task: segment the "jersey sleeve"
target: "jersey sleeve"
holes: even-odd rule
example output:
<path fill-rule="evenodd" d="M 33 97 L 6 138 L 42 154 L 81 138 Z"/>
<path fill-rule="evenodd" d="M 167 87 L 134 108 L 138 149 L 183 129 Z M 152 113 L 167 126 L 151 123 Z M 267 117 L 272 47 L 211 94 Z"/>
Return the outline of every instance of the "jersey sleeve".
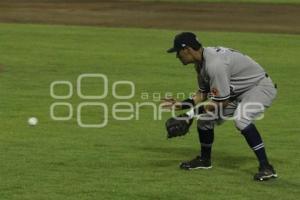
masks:
<path fill-rule="evenodd" d="M 219 62 L 214 62 L 213 64 L 208 71 L 208 74 L 210 78 L 210 95 L 212 100 L 217 101 L 222 101 L 226 100 L 230 98 L 230 78 L 229 73 L 228 73 L 226 64 Z"/>

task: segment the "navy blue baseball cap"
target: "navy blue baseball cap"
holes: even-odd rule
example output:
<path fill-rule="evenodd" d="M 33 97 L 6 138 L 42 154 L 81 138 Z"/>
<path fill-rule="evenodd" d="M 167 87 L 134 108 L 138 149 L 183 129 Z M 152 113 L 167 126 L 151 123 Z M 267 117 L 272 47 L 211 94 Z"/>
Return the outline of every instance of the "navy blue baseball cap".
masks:
<path fill-rule="evenodd" d="M 177 34 L 174 39 L 174 43 L 172 48 L 168 49 L 167 52 L 170 53 L 177 52 L 186 47 L 190 47 L 196 50 L 203 46 L 202 45 L 198 40 L 195 34 L 191 32 L 183 32 L 178 34 Z"/>

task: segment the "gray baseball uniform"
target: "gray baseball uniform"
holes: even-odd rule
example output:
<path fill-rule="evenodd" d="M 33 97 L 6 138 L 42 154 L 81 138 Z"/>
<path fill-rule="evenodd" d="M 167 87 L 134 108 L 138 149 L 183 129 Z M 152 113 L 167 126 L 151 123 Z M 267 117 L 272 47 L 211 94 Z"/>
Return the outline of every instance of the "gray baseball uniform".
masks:
<path fill-rule="evenodd" d="M 198 80 L 199 90 L 203 92 L 208 93 L 210 98 L 215 101 L 231 100 L 231 102 L 227 107 L 222 110 L 225 117 L 226 116 L 234 116 L 235 125 L 239 130 L 243 130 L 246 127 L 265 110 L 265 108 L 269 107 L 275 97 L 277 92 L 272 81 L 261 66 L 248 56 L 241 53 L 235 50 L 223 47 L 205 47 L 203 53 L 203 62 L 201 66 L 195 66 L 197 72 Z M 214 120 L 198 120 L 198 125 L 200 129 L 212 129 L 215 123 L 223 121 L 223 119 L 219 116 Z M 245 114 L 245 106 L 249 109 Z"/>

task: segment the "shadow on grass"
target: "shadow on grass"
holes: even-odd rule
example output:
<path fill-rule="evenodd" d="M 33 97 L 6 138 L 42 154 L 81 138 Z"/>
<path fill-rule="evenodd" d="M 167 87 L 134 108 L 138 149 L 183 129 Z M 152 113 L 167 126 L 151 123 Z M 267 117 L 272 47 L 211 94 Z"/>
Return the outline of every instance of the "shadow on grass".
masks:
<path fill-rule="evenodd" d="M 226 152 L 218 150 L 213 150 L 213 168 L 224 172 L 224 174 L 236 176 L 243 174 L 249 175 L 249 180 L 252 180 L 252 175 L 257 172 L 258 168 L 258 163 L 255 156 L 251 151 L 248 155 L 238 153 Z M 180 162 L 194 158 L 198 154 L 198 149 L 194 147 L 160 147 L 154 146 L 150 147 L 149 146 L 145 147 L 137 147 L 137 151 L 142 151 L 149 155 L 149 160 L 146 161 L 146 165 L 149 166 L 149 165 L 155 168 L 160 168 L 166 170 L 162 168 L 169 168 L 171 167 L 175 169 L 178 167 Z M 278 171 L 280 178 L 257 184 L 260 184 L 264 187 L 274 187 L 280 189 L 284 188 L 288 188 L 292 192 L 299 188 L 299 183 L 295 180 L 290 180 Z M 280 159 L 272 158 L 271 161 L 278 165 L 283 162 Z"/>
<path fill-rule="evenodd" d="M 221 167 L 226 168 L 232 169 L 233 168 L 239 168 L 248 164 L 251 165 L 256 166 L 257 164 L 257 162 L 254 153 L 253 156 L 247 156 L 236 154 L 232 154 L 225 152 L 218 152 L 214 151 L 213 153 L 213 157 L 214 163 Z"/>
<path fill-rule="evenodd" d="M 189 156 L 195 156 L 198 152 L 199 151 L 195 148 L 189 147 L 159 147 L 155 146 L 151 147 L 147 146 L 148 147 L 142 147 L 138 148 L 139 150 L 154 153 L 164 154 L 168 154 L 170 155 L 166 155 L 171 158 L 173 154 L 173 157 L 177 157 L 178 155 Z"/>
<path fill-rule="evenodd" d="M 179 163 L 183 161 L 182 157 L 186 158 L 187 160 L 193 158 L 197 155 L 198 151 L 196 148 L 188 147 L 162 147 L 154 146 L 150 147 L 148 146 L 146 147 L 141 147 L 137 148 L 139 152 L 140 151 L 146 152 L 152 159 L 151 160 L 148 164 L 149 164 L 155 167 L 166 167 L 179 165 Z"/>
<path fill-rule="evenodd" d="M 154 155 L 151 155 L 152 159 L 156 154 L 160 155 L 155 159 L 151 160 L 150 164 L 157 167 L 166 167 L 171 166 L 175 164 L 179 164 L 180 162 L 189 160 L 194 158 L 198 154 L 199 150 L 193 147 L 160 147 L 155 146 L 151 147 L 139 147 L 138 150 L 143 151 Z M 230 154 L 226 152 L 222 152 L 214 150 L 212 155 L 213 159 L 213 167 L 223 169 L 227 171 L 242 171 L 248 174 L 253 174 L 257 169 L 257 165 L 258 165 L 254 154 L 252 157 L 251 155 L 247 156 L 235 154 Z M 165 154 L 165 159 L 162 159 L 162 154 Z"/>

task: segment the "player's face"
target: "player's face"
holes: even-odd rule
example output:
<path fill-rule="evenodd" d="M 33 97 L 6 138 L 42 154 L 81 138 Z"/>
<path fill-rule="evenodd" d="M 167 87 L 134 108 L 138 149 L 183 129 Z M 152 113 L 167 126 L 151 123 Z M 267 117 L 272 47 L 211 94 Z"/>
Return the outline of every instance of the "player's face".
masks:
<path fill-rule="evenodd" d="M 176 56 L 182 63 L 182 64 L 186 65 L 192 63 L 194 63 L 194 59 L 193 56 L 192 56 L 187 48 L 185 48 L 180 50 L 179 50 L 176 55 Z"/>

